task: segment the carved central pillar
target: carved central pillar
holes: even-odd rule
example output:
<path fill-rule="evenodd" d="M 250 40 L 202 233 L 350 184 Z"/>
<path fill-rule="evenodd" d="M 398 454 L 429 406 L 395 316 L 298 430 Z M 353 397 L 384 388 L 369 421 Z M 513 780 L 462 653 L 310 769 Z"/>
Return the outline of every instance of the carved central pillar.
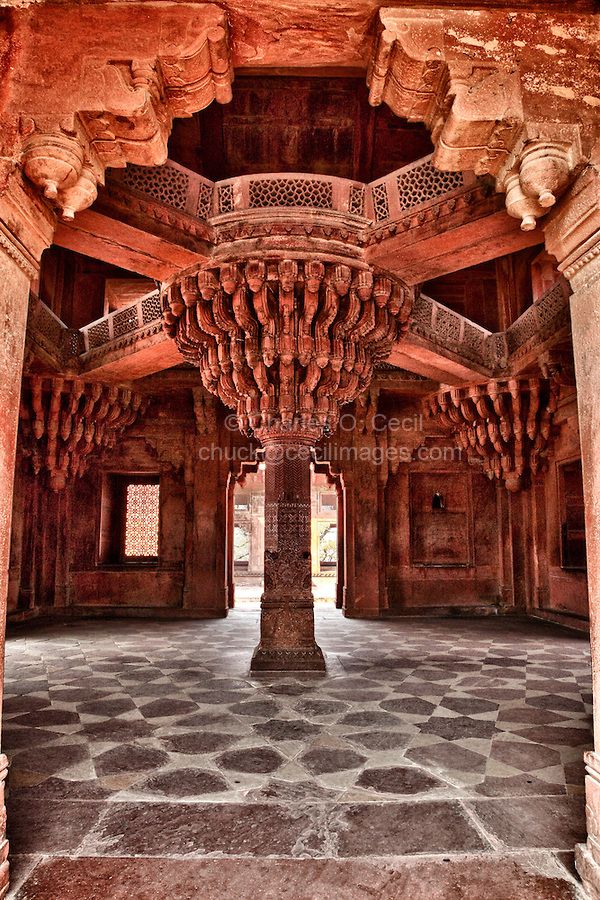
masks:
<path fill-rule="evenodd" d="M 254 670 L 324 669 L 324 659 L 315 642 L 310 550 L 311 530 L 310 463 L 312 446 L 337 426 L 340 406 L 356 399 L 369 386 L 375 361 L 384 359 L 407 326 L 413 293 L 395 278 L 365 265 L 315 259 L 280 258 L 273 253 L 272 257 L 243 259 L 225 264 L 186 271 L 172 280 L 163 296 L 165 329 L 175 340 L 184 357 L 198 366 L 204 387 L 235 410 L 241 432 L 258 437 L 266 451 L 265 522 L 265 586 L 261 610 L 261 639 L 251 664 Z"/>
<path fill-rule="evenodd" d="M 265 449 L 265 523 L 264 590 L 261 602 L 261 626 L 260 641 L 252 660 L 252 670 L 313 670 L 326 669 L 323 654 L 315 642 L 311 562 L 311 447 L 319 437 L 318 431 L 280 433 L 268 429 L 257 434 Z"/>

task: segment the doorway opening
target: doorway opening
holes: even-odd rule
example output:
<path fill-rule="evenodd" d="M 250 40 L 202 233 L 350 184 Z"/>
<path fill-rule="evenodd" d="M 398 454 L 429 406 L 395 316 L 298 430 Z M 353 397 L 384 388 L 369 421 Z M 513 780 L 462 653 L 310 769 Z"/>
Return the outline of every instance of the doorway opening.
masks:
<path fill-rule="evenodd" d="M 246 608 L 258 608 L 264 585 L 264 463 L 259 463 L 254 471 L 246 471 L 236 481 L 233 493 L 233 534 L 232 538 L 233 558 L 233 577 L 234 593 L 233 602 L 235 606 Z"/>
<path fill-rule="evenodd" d="M 264 584 L 264 463 L 259 463 L 253 471 L 244 471 L 231 485 L 230 507 L 231 513 L 228 534 L 231 550 L 228 561 L 232 588 L 230 592 L 230 607 L 250 609 L 259 607 Z M 312 589 L 316 605 L 331 605 L 341 607 L 343 572 L 340 549 L 340 520 L 341 512 L 336 484 L 328 473 L 313 465 L 311 469 L 311 533 Z"/>

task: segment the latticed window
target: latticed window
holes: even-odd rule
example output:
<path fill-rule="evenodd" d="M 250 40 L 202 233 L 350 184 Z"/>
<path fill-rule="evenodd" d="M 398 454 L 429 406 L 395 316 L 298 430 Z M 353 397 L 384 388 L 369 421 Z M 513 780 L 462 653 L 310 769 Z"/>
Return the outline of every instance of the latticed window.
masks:
<path fill-rule="evenodd" d="M 125 506 L 124 553 L 125 558 L 158 558 L 159 534 L 159 483 L 130 483 L 126 485 Z"/>
<path fill-rule="evenodd" d="M 98 554 L 99 565 L 157 564 L 159 559 L 160 501 L 159 476 L 154 474 L 108 473 L 103 477 Z"/>

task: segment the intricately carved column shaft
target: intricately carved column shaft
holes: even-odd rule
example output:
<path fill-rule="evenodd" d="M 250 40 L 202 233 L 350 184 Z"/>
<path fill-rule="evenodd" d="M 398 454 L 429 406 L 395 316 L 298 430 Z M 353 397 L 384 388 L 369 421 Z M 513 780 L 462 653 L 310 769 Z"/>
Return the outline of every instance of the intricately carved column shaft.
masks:
<path fill-rule="evenodd" d="M 311 446 L 318 438 L 318 433 L 276 434 L 259 432 L 259 437 L 265 448 L 265 528 L 264 591 L 261 603 L 261 636 L 252 661 L 252 670 L 317 670 L 326 668 L 322 652 L 315 642 L 311 563 Z"/>
<path fill-rule="evenodd" d="M 4 645 L 5 639 L 11 528 L 20 391 L 26 329 L 28 299 L 31 281 L 35 275 L 37 260 L 29 254 L 29 250 L 1 223 L 6 210 L 0 208 L 0 314 L 3 324 L 0 340 L 0 572 L 0 708 L 2 701 L 4 674 Z M 4 897 L 8 890 L 9 868 L 6 832 L 6 810 L 4 804 L 4 793 L 8 767 L 8 758 L 3 752 L 0 756 L 0 897 Z"/>
<path fill-rule="evenodd" d="M 94 382 L 86 383 L 79 379 L 60 378 L 32 375 L 24 378 L 20 415 L 21 437 L 23 452 L 30 460 L 34 475 L 47 472 L 49 487 L 55 491 L 63 489 L 70 477 L 76 477 L 84 472 L 90 455 L 112 447 L 126 428 L 134 423 L 139 414 L 143 414 L 147 403 L 141 396 L 128 389 Z"/>
<path fill-rule="evenodd" d="M 442 391 L 428 400 L 427 412 L 456 437 L 470 459 L 481 461 L 486 476 L 504 484 L 508 490 L 515 491 L 527 486 L 529 476 L 543 469 L 551 432 L 553 415 L 556 409 L 559 389 L 556 380 L 536 377 L 512 379 Z"/>
<path fill-rule="evenodd" d="M 600 393 L 600 246 L 596 232 L 596 243 L 585 242 L 561 266 L 570 280 L 573 291 L 571 298 L 571 323 L 577 394 L 585 508 L 586 542 L 593 698 L 594 750 L 585 754 L 586 771 L 585 782 L 587 833 L 587 844 L 576 847 L 576 864 L 590 900 L 600 900 L 600 405 L 598 401 Z M 570 222 L 596 230 L 600 219 L 600 206 L 596 199 L 585 209 L 580 195 L 566 212 L 560 235 L 561 250 L 575 232 Z M 558 221 L 553 224 L 553 237 L 557 243 Z"/>

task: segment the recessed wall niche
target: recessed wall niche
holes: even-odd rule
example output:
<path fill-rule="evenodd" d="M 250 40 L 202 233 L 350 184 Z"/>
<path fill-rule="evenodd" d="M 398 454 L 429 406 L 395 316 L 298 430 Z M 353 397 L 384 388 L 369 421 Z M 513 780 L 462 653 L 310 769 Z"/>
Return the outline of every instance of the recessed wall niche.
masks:
<path fill-rule="evenodd" d="M 470 476 L 466 473 L 440 472 L 436 473 L 411 473 L 409 480 L 410 510 L 411 560 L 413 565 L 432 567 L 468 567 L 473 563 L 472 535 L 472 508 L 470 492 Z M 443 497 L 443 505 L 434 504 L 433 499 L 437 496 Z"/>

